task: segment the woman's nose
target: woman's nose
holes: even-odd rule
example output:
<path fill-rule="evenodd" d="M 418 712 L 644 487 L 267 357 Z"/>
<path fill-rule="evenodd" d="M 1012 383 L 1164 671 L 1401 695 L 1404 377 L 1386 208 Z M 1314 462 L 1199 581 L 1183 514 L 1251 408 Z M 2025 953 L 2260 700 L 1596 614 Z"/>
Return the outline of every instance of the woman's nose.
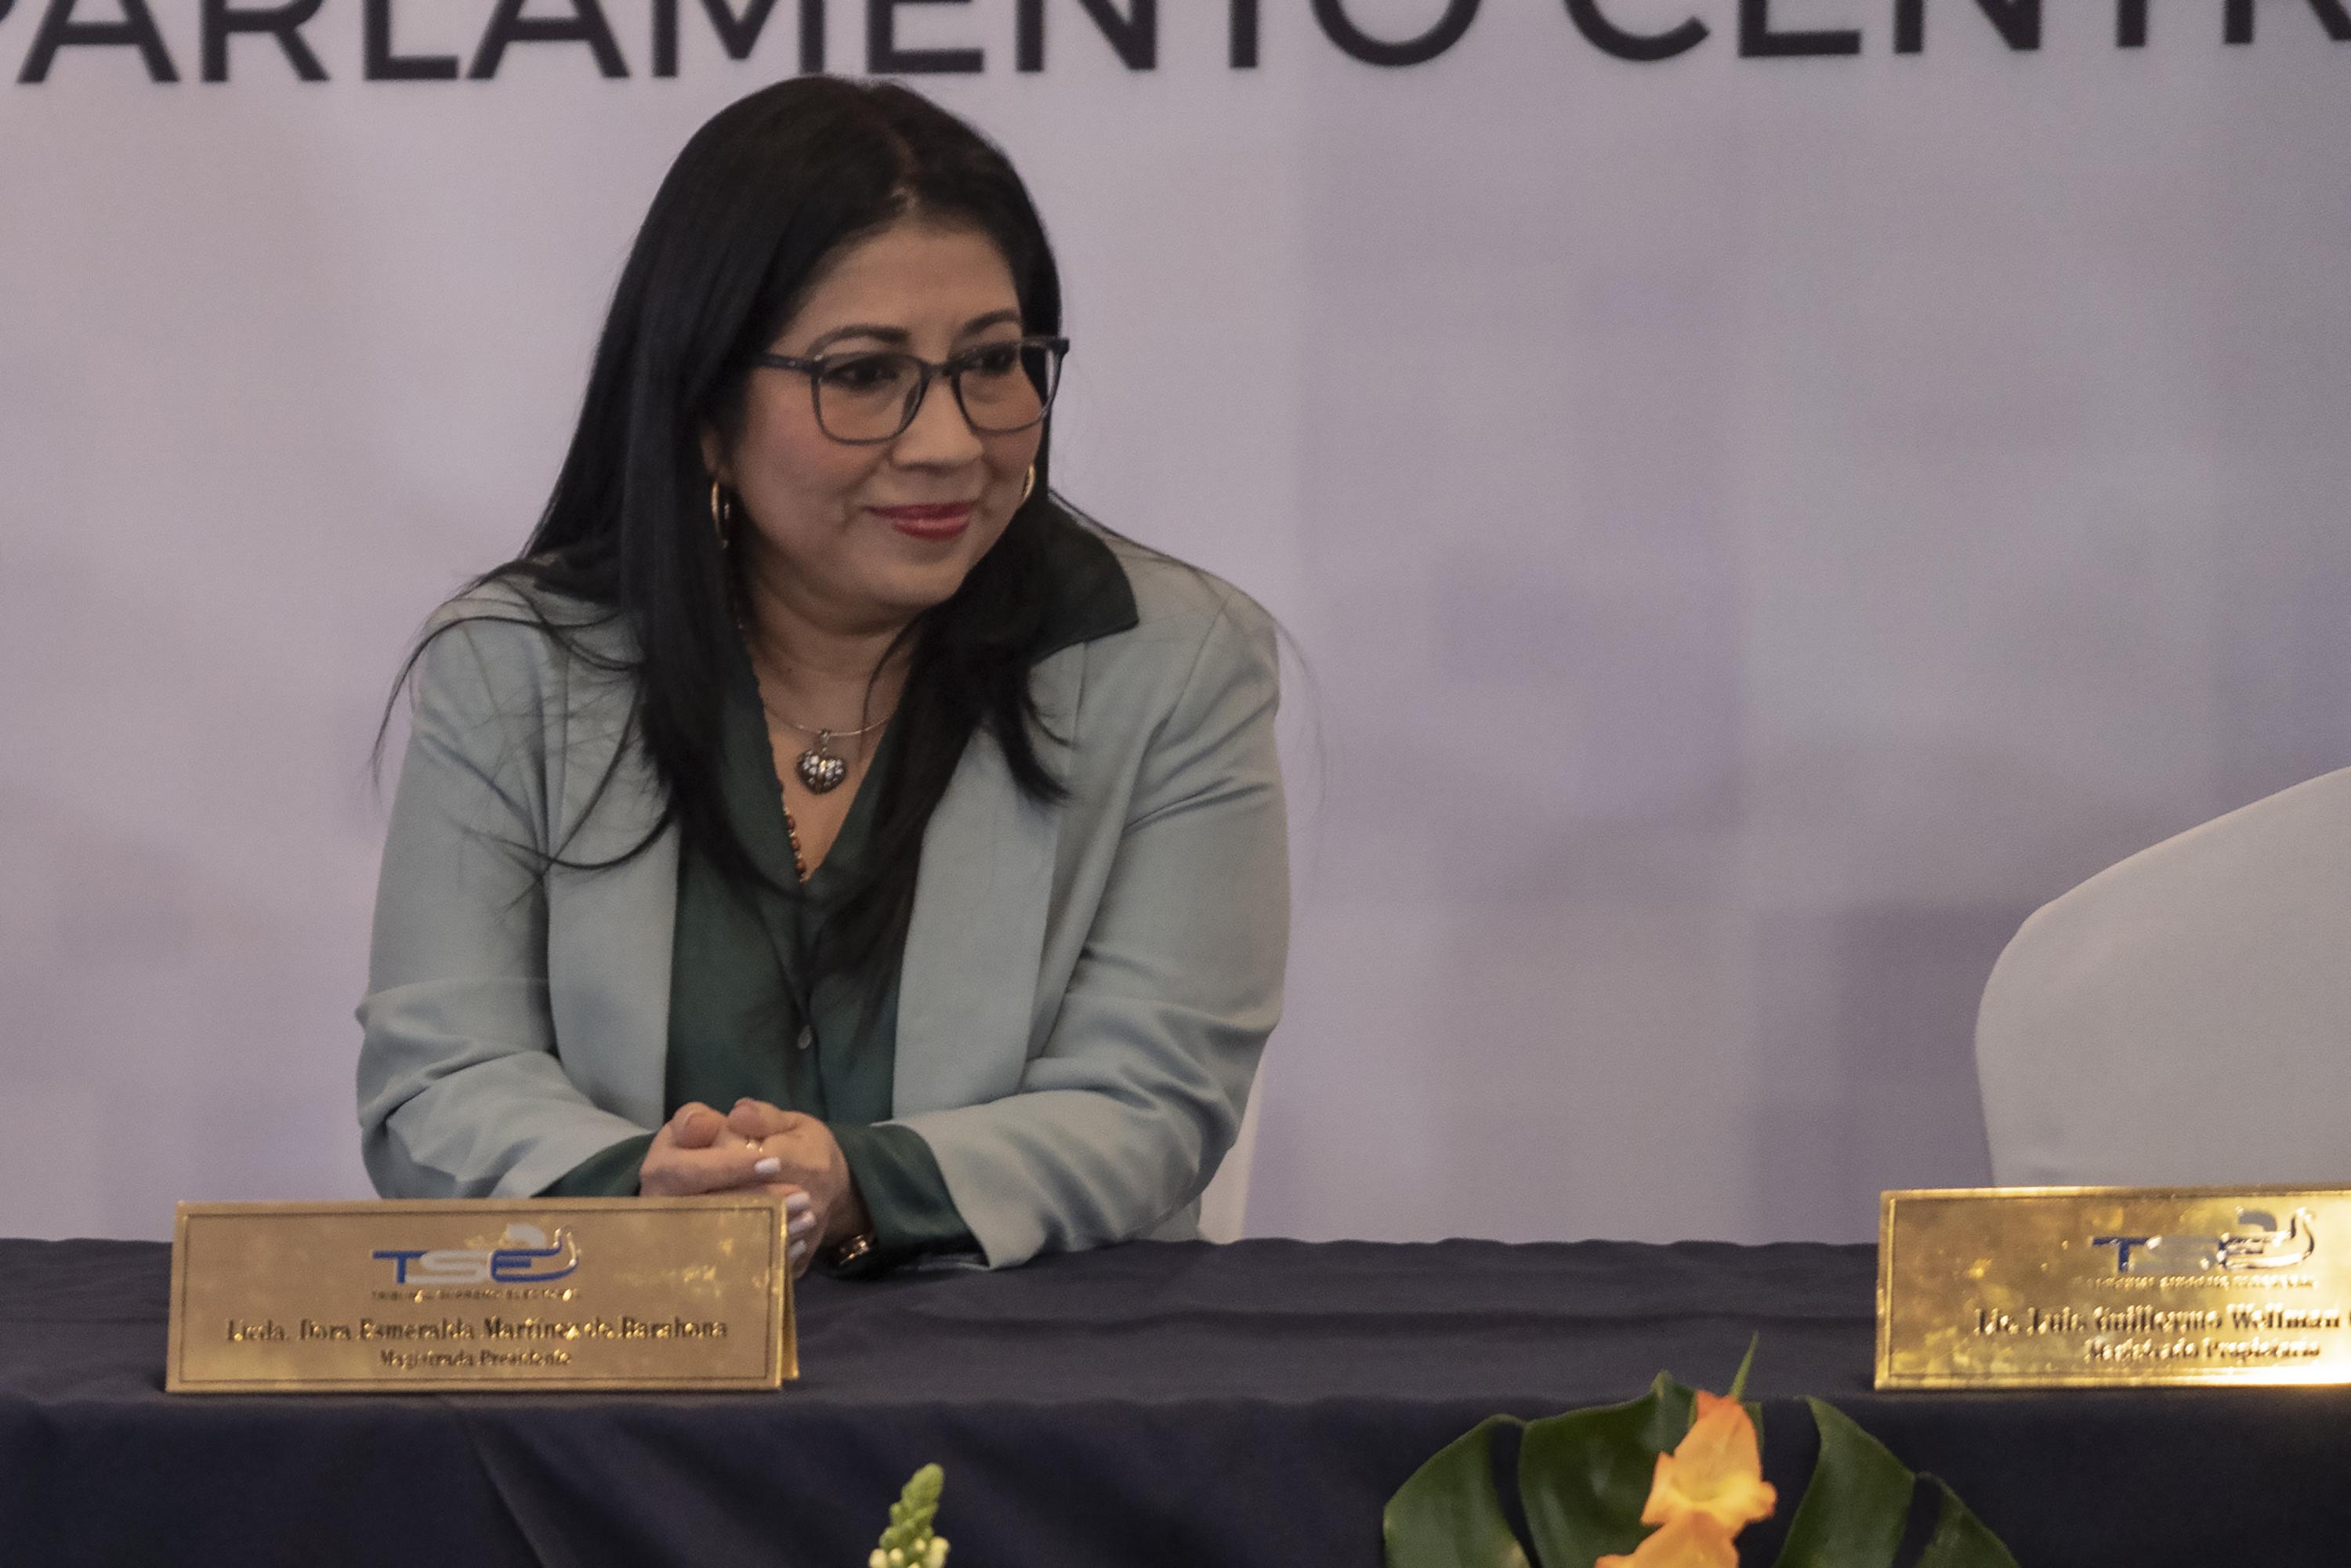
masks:
<path fill-rule="evenodd" d="M 943 378 L 930 385 L 911 423 L 898 437 L 892 455 L 899 462 L 913 465 L 946 466 L 965 465 L 977 460 L 985 451 L 981 440 L 966 417 L 951 384 Z"/>

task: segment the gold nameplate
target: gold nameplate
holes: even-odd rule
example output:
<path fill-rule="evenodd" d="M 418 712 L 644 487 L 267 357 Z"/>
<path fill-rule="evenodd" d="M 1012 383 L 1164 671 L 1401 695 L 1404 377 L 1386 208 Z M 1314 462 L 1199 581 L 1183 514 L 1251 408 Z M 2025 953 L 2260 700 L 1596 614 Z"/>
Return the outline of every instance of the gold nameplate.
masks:
<path fill-rule="evenodd" d="M 2351 1384 L 2351 1191 L 2267 1187 L 2164 1189 L 2048 1187 L 1900 1191 L 1883 1194 L 1878 1263 L 1876 1385 L 1884 1389 Z"/>
<path fill-rule="evenodd" d="M 174 1393 L 764 1389 L 798 1375 L 783 1200 L 764 1194 L 694 1197 L 179 1205 L 175 1222 L 166 1390 Z"/>

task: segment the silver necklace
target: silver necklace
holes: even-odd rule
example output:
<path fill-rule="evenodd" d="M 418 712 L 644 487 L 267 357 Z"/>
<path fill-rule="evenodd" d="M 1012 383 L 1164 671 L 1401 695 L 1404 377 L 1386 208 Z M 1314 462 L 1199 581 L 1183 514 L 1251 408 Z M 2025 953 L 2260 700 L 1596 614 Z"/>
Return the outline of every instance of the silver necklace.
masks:
<path fill-rule="evenodd" d="M 849 762 L 831 750 L 831 743 L 837 738 L 858 739 L 884 727 L 895 713 L 855 730 L 836 730 L 798 724 L 777 712 L 761 692 L 761 706 L 771 718 L 791 729 L 815 737 L 815 744 L 799 754 L 795 762 L 795 773 L 812 794 L 826 794 L 838 788 L 847 778 Z M 752 660 L 756 681 L 758 663 L 747 625 L 739 612 L 735 621 Z"/>

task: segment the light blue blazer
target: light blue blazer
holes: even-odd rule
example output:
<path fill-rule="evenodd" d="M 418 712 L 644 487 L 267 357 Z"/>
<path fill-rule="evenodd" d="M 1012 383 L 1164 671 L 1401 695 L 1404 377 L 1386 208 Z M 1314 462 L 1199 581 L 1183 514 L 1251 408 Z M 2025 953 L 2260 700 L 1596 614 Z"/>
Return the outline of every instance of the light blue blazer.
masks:
<path fill-rule="evenodd" d="M 1280 1013 L 1288 917 L 1284 810 L 1274 739 L 1279 664 L 1270 619 L 1231 586 L 1112 536 L 1107 539 L 1136 600 L 1137 624 L 1051 653 L 1033 670 L 1042 758 L 1071 790 L 1064 803 L 1042 807 L 1020 796 L 992 738 L 975 736 L 927 827 L 901 978 L 893 1119 L 923 1135 L 990 1267 L 1135 1238 L 1196 1235 L 1196 1198 L 1234 1139 L 1261 1049 Z M 528 1196 L 611 1144 L 661 1124 L 678 865 L 674 829 L 622 866 L 539 873 L 515 843 L 592 863 L 635 845 L 659 817 L 661 800 L 649 763 L 627 736 L 628 685 L 530 627 L 466 617 L 517 614 L 515 591 L 495 587 L 444 608 L 416 675 L 412 726 L 383 857 L 357 1082 L 364 1159 L 386 1197 Z M 627 653 L 610 627 L 587 634 L 591 656 Z"/>

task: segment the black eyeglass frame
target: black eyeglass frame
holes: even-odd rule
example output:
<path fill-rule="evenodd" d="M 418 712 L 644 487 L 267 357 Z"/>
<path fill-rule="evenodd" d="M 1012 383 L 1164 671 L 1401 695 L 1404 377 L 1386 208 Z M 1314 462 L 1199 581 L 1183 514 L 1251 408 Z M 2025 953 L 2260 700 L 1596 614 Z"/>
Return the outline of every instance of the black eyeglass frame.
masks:
<path fill-rule="evenodd" d="M 831 439 L 845 444 L 877 445 L 895 441 L 914 423 L 934 382 L 946 378 L 967 424 L 979 434 L 1013 434 L 1044 423 L 1059 389 L 1061 364 L 1071 348 L 1070 339 L 1057 336 L 1027 336 L 984 344 L 943 361 L 930 361 L 903 350 L 865 349 L 810 358 L 763 352 L 754 357 L 754 365 L 794 371 L 808 377 L 812 412 L 820 430 Z M 886 436 L 846 437 L 835 434 L 823 423 L 820 385 L 826 368 L 856 361 L 886 357 L 910 361 L 918 368 L 919 379 L 906 400 L 899 427 Z M 1024 350 L 1042 349 L 1053 357 L 1047 389 L 1043 389 L 1040 410 L 1035 419 L 1009 427 L 982 426 L 972 415 L 964 396 L 961 377 L 982 356 L 1009 348 Z"/>

